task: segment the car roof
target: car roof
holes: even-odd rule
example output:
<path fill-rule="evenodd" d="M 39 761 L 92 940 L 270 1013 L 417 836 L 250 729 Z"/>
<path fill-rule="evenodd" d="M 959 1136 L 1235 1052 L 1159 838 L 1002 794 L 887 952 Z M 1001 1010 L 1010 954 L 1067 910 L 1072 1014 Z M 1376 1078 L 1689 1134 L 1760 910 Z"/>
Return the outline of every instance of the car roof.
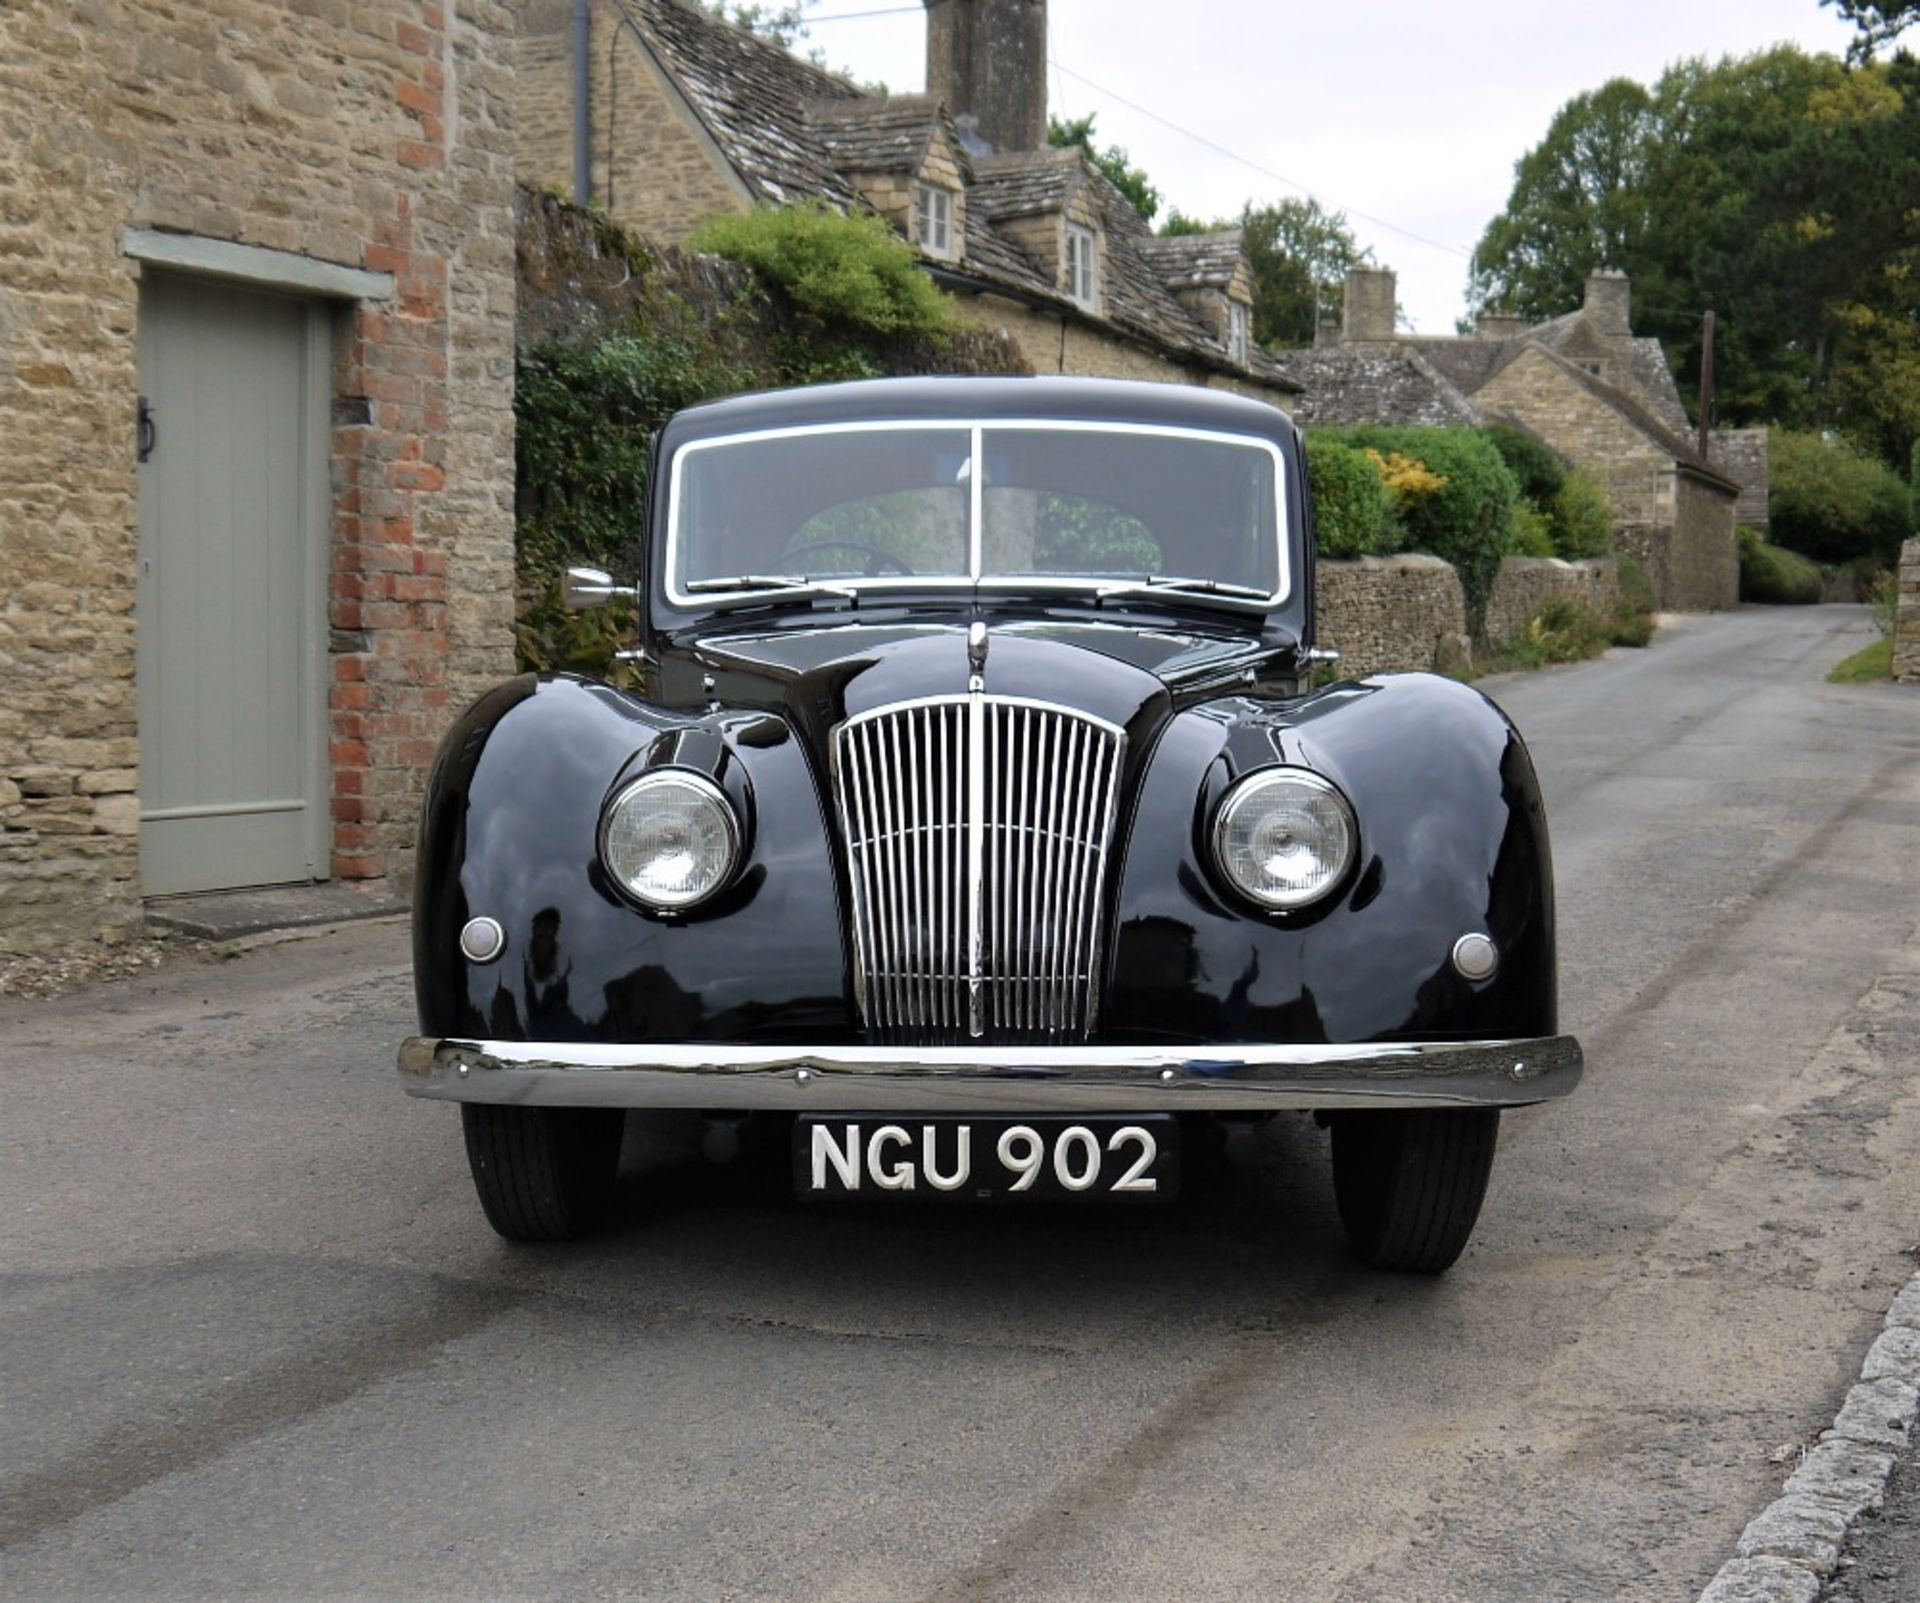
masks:
<path fill-rule="evenodd" d="M 1077 421 L 1124 421 L 1242 433 L 1275 440 L 1291 439 L 1298 431 L 1286 413 L 1270 403 L 1230 392 L 1185 384 L 1083 377 L 988 377 L 930 376 L 856 381 L 749 393 L 684 409 L 668 424 L 668 444 L 727 434 L 828 423 L 902 419 L 1049 418 Z"/>

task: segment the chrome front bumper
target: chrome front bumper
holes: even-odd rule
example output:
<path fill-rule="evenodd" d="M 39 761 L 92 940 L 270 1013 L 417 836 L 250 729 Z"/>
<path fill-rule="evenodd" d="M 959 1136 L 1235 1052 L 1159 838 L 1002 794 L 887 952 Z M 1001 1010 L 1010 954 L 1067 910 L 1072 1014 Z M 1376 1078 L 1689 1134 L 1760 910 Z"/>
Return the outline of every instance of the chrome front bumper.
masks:
<path fill-rule="evenodd" d="M 410 1038 L 399 1052 L 399 1078 L 412 1095 L 474 1103 L 667 1109 L 956 1113 L 1216 1111 L 1519 1106 L 1565 1096 L 1579 1081 L 1584 1060 L 1574 1037 L 1539 1039 L 1309 1046 L 940 1048 L 822 1047 L 649 1044 L 614 1045 Z"/>

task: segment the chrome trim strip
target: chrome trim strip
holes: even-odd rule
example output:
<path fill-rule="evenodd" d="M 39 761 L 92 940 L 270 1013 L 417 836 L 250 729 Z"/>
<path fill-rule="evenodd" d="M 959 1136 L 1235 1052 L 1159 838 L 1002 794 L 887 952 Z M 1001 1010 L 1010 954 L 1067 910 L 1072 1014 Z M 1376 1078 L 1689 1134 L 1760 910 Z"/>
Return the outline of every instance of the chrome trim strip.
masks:
<path fill-rule="evenodd" d="M 1570 1036 L 1537 1039 L 1325 1045 L 964 1047 L 903 1050 L 881 1047 L 525 1043 L 414 1037 L 401 1046 L 397 1073 L 406 1091 L 420 1097 L 497 1104 L 829 1112 L 1252 1111 L 1528 1105 L 1565 1096 L 1576 1087 L 1584 1068 L 1580 1044 Z"/>

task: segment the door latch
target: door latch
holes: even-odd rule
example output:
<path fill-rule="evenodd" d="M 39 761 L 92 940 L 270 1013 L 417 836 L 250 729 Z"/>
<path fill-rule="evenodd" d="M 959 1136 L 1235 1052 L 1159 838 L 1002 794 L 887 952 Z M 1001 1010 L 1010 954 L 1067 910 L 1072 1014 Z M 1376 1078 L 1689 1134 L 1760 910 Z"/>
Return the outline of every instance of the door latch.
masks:
<path fill-rule="evenodd" d="M 150 460 L 157 441 L 157 429 L 154 416 L 154 408 L 146 396 L 139 396 L 137 410 L 137 438 L 136 461 L 143 464 Z"/>

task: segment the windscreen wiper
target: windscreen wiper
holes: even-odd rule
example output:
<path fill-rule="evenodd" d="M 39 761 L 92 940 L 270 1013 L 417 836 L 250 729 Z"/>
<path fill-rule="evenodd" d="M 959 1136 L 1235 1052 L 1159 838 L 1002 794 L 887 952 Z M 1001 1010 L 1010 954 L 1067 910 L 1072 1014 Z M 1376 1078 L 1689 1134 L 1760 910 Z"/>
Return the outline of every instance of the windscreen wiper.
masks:
<path fill-rule="evenodd" d="M 1104 601 L 1110 597 L 1171 592 L 1178 594 L 1218 596 L 1224 599 L 1254 601 L 1266 605 L 1269 593 L 1258 588 L 1221 580 L 1163 575 L 1148 575 L 1139 580 L 1130 580 L 1101 587 L 1095 593 L 1096 601 Z"/>
<path fill-rule="evenodd" d="M 793 592 L 796 597 L 815 594 L 831 595 L 858 604 L 859 592 L 851 586 L 841 585 L 802 575 L 743 574 L 730 576 L 705 578 L 688 582 L 683 587 L 687 593 L 704 593 L 726 591 Z"/>

